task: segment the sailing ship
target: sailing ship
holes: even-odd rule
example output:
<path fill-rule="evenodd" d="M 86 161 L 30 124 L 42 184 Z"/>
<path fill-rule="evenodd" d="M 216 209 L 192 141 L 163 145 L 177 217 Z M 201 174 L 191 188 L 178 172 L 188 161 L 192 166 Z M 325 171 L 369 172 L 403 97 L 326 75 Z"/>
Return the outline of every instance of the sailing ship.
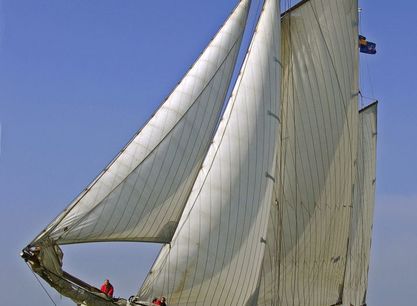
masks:
<path fill-rule="evenodd" d="M 358 8 L 356 0 L 305 0 L 281 13 L 279 0 L 265 0 L 245 58 L 224 112 L 222 108 L 231 82 L 248 15 L 251 0 L 241 0 L 218 32 L 177 86 L 145 125 L 86 189 L 21 252 L 33 271 L 59 292 L 79 304 L 91 306 L 130 305 L 151 305 L 154 296 L 166 296 L 169 305 L 296 305 L 304 306 L 365 305 L 375 187 L 376 124 L 377 102 L 359 110 L 358 49 Z M 160 242 L 161 250 L 139 291 L 127 300 L 110 298 L 99 290 L 62 270 L 63 253 L 59 245 L 106 241 Z"/>

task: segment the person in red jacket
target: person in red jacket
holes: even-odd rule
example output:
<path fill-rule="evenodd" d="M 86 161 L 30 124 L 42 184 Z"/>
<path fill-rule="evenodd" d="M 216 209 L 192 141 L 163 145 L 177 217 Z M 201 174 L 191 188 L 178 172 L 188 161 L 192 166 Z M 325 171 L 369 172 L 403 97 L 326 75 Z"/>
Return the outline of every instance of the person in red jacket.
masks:
<path fill-rule="evenodd" d="M 159 304 L 162 306 L 167 306 L 166 302 L 166 298 L 162 296 L 160 300 L 161 303 Z"/>
<path fill-rule="evenodd" d="M 112 285 L 111 284 L 107 278 L 101 287 L 101 292 L 102 292 L 107 295 L 107 296 L 111 298 L 113 297 L 114 289 Z"/>
<path fill-rule="evenodd" d="M 160 299 L 154 298 L 152 301 L 153 305 L 156 305 L 167 306 L 166 302 L 166 298 L 162 296 Z"/>

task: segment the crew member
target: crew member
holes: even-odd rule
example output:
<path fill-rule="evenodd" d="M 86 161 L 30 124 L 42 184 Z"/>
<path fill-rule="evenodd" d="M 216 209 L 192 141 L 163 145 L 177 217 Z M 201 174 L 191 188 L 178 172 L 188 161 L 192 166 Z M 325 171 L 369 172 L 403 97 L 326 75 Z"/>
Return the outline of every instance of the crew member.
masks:
<path fill-rule="evenodd" d="M 102 292 L 107 295 L 107 296 L 111 298 L 113 297 L 114 289 L 112 285 L 111 284 L 107 278 L 101 287 L 101 292 Z"/>

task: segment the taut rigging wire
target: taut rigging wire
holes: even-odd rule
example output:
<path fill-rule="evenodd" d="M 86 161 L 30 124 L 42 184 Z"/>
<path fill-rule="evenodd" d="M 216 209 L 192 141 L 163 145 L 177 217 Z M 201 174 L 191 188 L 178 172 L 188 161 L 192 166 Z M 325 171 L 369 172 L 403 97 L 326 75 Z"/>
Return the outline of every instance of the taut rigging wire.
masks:
<path fill-rule="evenodd" d="M 37 276 L 30 267 L 30 266 L 26 261 L 26 264 L 42 288 L 51 301 L 55 306 L 57 306 L 57 304 L 56 304 L 51 296 L 41 282 Z"/>

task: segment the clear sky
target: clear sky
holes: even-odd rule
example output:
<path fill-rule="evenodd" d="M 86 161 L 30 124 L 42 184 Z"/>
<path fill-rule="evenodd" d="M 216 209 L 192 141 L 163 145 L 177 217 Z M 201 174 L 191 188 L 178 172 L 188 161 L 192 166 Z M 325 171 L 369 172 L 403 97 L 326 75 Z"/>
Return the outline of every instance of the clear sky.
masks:
<path fill-rule="evenodd" d="M 37 234 L 96 176 L 149 117 L 186 71 L 219 28 L 235 5 L 237 1 L 154 0 L 150 1 L 128 0 L 0 0 L 0 234 L 0 287 L 2 291 L 1 304 L 10 306 L 25 305 L 52 305 L 30 271 L 18 256 L 21 249 Z M 408 305 L 417 299 L 417 166 L 417 83 L 415 75 L 417 68 L 417 4 L 413 1 L 361 1 L 361 33 L 377 44 L 378 54 L 374 56 L 361 55 L 361 86 L 363 95 L 379 98 L 377 194 L 368 299 L 369 306 Z M 96 286 L 109 277 L 116 287 L 116 295 L 127 297 L 136 292 L 159 250 L 159 245 L 120 243 L 116 244 L 96 244 L 65 247 L 65 269 Z M 252 29 L 262 0 L 253 0 L 248 29 Z M 58 305 L 74 305 L 48 287 L 48 291 Z"/>

